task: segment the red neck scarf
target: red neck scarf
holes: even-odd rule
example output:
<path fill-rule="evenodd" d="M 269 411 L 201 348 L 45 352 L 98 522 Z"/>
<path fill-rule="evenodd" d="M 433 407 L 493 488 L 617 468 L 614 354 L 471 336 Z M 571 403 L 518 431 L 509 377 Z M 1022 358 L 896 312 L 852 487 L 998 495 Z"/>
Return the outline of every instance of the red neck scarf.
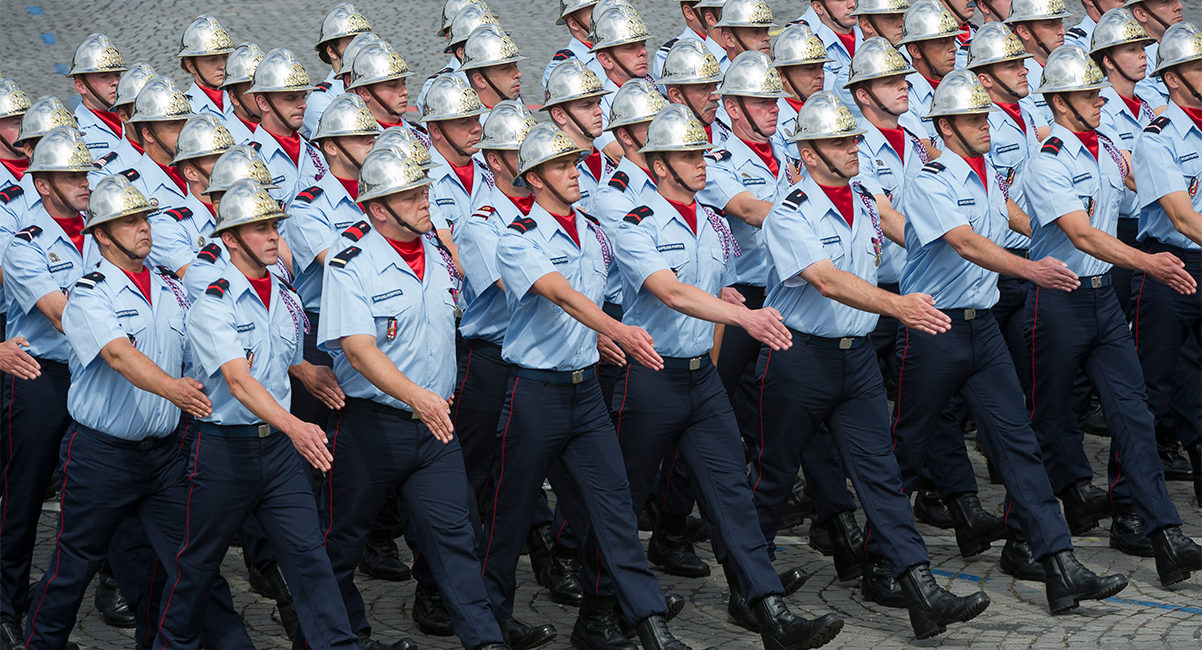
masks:
<path fill-rule="evenodd" d="M 585 161 L 587 166 L 594 178 L 599 181 L 602 175 L 602 167 L 601 152 L 595 148 L 591 152 L 587 157 Z"/>
<path fill-rule="evenodd" d="M 201 202 L 215 219 L 216 216 L 216 209 L 211 202 L 206 202 L 203 198 L 199 197 L 197 198 L 201 200 Z"/>
<path fill-rule="evenodd" d="M 31 161 L 27 158 L 15 159 L 8 159 L 0 158 L 0 163 L 18 180 L 22 179 L 26 169 L 29 167 Z"/>
<path fill-rule="evenodd" d="M 681 203 L 671 200 L 665 198 L 680 214 L 694 234 L 697 235 L 697 216 L 696 214 L 697 204 L 695 200 L 688 204 Z"/>
<path fill-rule="evenodd" d="M 851 187 L 848 184 L 840 187 L 831 187 L 819 185 L 829 199 L 850 227 L 853 223 L 854 214 Z"/>
<path fill-rule="evenodd" d="M 151 285 L 150 270 L 144 266 L 138 273 L 132 273 L 123 269 L 122 271 L 138 289 L 150 304 L 151 300 L 150 283 Z"/>
<path fill-rule="evenodd" d="M 134 141 L 127 138 L 127 142 L 140 154 L 144 154 L 145 152 L 144 147 L 140 144 Z"/>
<path fill-rule="evenodd" d="M 890 146 L 904 162 L 905 158 L 905 145 L 906 137 L 902 127 L 892 128 L 877 127 L 887 141 Z"/>
<path fill-rule="evenodd" d="M 120 118 L 115 112 L 109 111 L 102 111 L 88 108 L 94 114 L 119 138 L 123 135 L 123 126 Z"/>
<path fill-rule="evenodd" d="M 186 181 L 175 167 L 168 165 L 163 165 L 156 162 L 156 165 L 158 165 L 184 194 L 188 193 Z"/>
<path fill-rule="evenodd" d="M 80 253 L 82 254 L 84 241 L 83 231 L 85 220 L 82 215 L 61 219 L 56 217 L 52 217 L 69 238 Z"/>
<path fill-rule="evenodd" d="M 580 243 L 575 221 L 575 213 L 571 212 L 566 216 L 549 213 L 567 233 L 579 249 Z"/>
<path fill-rule="evenodd" d="M 986 166 L 984 156 L 975 156 L 973 157 L 965 157 L 964 159 L 976 174 L 988 192 L 988 183 L 986 179 Z"/>
<path fill-rule="evenodd" d="M 1006 103 L 998 102 L 995 104 L 1005 112 L 1026 134 L 1026 123 L 1022 116 L 1020 105 L 1017 103 Z"/>
<path fill-rule="evenodd" d="M 710 125 L 705 125 L 704 129 L 707 135 L 707 139 L 711 144 L 713 143 L 712 130 L 712 124 L 708 124 Z"/>
<path fill-rule="evenodd" d="M 521 212 L 524 216 L 528 216 L 532 208 L 534 201 L 533 193 L 524 197 L 515 197 L 507 195 L 510 200 Z"/>
<path fill-rule="evenodd" d="M 386 238 L 386 240 L 401 257 L 411 269 L 420 281 L 424 280 L 425 258 L 423 242 L 421 237 L 408 242 Z"/>
<path fill-rule="evenodd" d="M 1134 116 L 1138 119 L 1141 114 L 1142 104 L 1142 100 L 1135 98 L 1129 98 L 1117 93 L 1131 113 Z"/>
<path fill-rule="evenodd" d="M 786 101 L 795 111 L 799 112 L 804 105 L 804 100 L 800 100 L 793 97 L 785 97 Z"/>
<path fill-rule="evenodd" d="M 775 177 L 779 172 L 779 165 L 775 158 L 774 158 L 770 142 L 758 143 L 749 142 L 743 139 L 743 143 L 751 149 L 764 163 Z"/>
<path fill-rule="evenodd" d="M 220 111 L 224 112 L 224 103 L 223 105 L 224 94 L 222 90 L 218 89 L 212 89 L 200 84 L 196 84 L 200 89 L 212 102 L 218 109 Z"/>
<path fill-rule="evenodd" d="M 357 180 L 350 180 L 335 176 L 335 177 L 342 185 L 352 200 L 356 200 L 359 192 L 359 185 Z"/>
<path fill-rule="evenodd" d="M 252 278 L 247 278 L 252 287 L 260 298 L 266 308 L 270 310 L 270 304 L 272 280 L 272 275 L 269 271 L 261 278 L 256 279 Z"/>
<path fill-rule="evenodd" d="M 961 44 L 965 44 L 969 42 L 972 36 L 970 25 L 966 22 L 960 26 L 961 32 L 957 36 L 958 42 Z"/>
<path fill-rule="evenodd" d="M 299 167 L 300 139 L 300 134 L 295 131 L 289 136 L 283 136 L 273 133 L 268 130 L 267 132 L 277 141 L 294 164 Z"/>
<path fill-rule="evenodd" d="M 928 82 L 931 86 L 933 90 L 938 88 L 939 84 L 941 83 L 942 79 L 933 79 L 924 75 L 922 75 Z"/>
<path fill-rule="evenodd" d="M 258 122 L 253 122 L 237 117 L 246 127 L 249 131 L 253 133 L 256 131 L 259 124 Z"/>
<path fill-rule="evenodd" d="M 470 159 L 468 164 L 462 167 L 451 165 L 452 168 L 469 196 L 471 195 L 473 186 L 474 176 L 474 164 Z"/>
<path fill-rule="evenodd" d="M 855 49 L 855 41 L 856 39 L 854 31 L 848 34 L 836 33 L 836 35 L 847 51 L 849 55 L 854 55 Z"/>
<path fill-rule="evenodd" d="M 378 120 L 377 121 L 383 129 L 400 126 L 407 126 L 403 120 L 395 123 L 390 123 Z"/>
<path fill-rule="evenodd" d="M 1090 131 L 1078 133 L 1079 132 L 1073 132 L 1081 142 L 1093 156 L 1097 161 L 1099 153 L 1099 148 L 1098 135 L 1096 130 L 1090 130 Z"/>
<path fill-rule="evenodd" d="M 1194 109 L 1181 106 L 1182 111 L 1191 119 L 1199 130 L 1202 130 L 1202 109 Z"/>

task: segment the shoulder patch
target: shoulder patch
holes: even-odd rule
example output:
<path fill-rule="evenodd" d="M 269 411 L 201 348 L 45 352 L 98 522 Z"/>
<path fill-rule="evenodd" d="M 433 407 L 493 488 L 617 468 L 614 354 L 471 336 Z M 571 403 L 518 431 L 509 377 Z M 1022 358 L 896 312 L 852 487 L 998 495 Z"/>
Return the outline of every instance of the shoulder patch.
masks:
<path fill-rule="evenodd" d="M 937 174 L 942 171 L 946 169 L 945 165 L 937 161 L 933 161 L 928 163 L 922 167 L 921 171 L 933 174 Z"/>
<path fill-rule="evenodd" d="M 494 207 L 490 205 L 483 205 L 470 216 L 486 219 L 490 218 L 496 211 Z"/>
<path fill-rule="evenodd" d="M 509 224 L 508 228 L 513 229 L 521 233 L 525 233 L 537 226 L 537 222 L 531 217 L 522 217 L 515 220 Z"/>
<path fill-rule="evenodd" d="M 0 203 L 7 204 L 23 195 L 25 192 L 24 188 L 19 185 L 14 184 L 0 190 Z"/>
<path fill-rule="evenodd" d="M 577 213 L 591 223 L 595 225 L 600 225 L 599 219 L 592 215 L 580 209 L 576 209 Z"/>
<path fill-rule="evenodd" d="M 303 201 L 307 203 L 310 203 L 325 192 L 320 186 L 315 185 L 304 190 L 298 193 L 295 198 Z"/>
<path fill-rule="evenodd" d="M 112 151 L 107 154 L 96 160 L 96 165 L 102 168 L 117 158 L 118 156 L 117 152 Z"/>
<path fill-rule="evenodd" d="M 1063 140 L 1055 136 L 1053 136 L 1046 139 L 1040 150 L 1045 153 L 1050 153 L 1054 155 L 1058 155 L 1062 149 L 1063 145 Z"/>
<path fill-rule="evenodd" d="M 190 218 L 193 214 L 192 210 L 186 206 L 169 210 L 164 213 L 177 221 L 182 221 L 187 218 Z"/>
<path fill-rule="evenodd" d="M 649 207 L 644 205 L 636 208 L 628 213 L 623 220 L 633 224 L 638 225 L 646 218 L 653 214 L 653 210 Z"/>
<path fill-rule="evenodd" d="M 179 276 L 174 271 L 167 267 L 162 265 L 158 265 L 155 270 L 161 275 L 167 278 L 174 280 L 178 280 Z"/>
<path fill-rule="evenodd" d="M 325 92 L 329 90 L 332 86 L 332 82 L 323 82 L 315 85 L 315 91 Z"/>
<path fill-rule="evenodd" d="M 220 256 L 221 252 L 221 247 L 215 243 L 210 243 L 202 248 L 197 254 L 197 258 L 212 263 L 216 263 Z"/>
<path fill-rule="evenodd" d="M 1077 38 L 1085 38 L 1086 34 L 1085 30 L 1078 26 L 1067 30 L 1066 35 L 1071 36 Z"/>
<path fill-rule="evenodd" d="M 130 168 L 118 173 L 124 176 L 127 180 L 132 181 L 136 180 L 140 177 L 140 173 L 134 168 Z"/>
<path fill-rule="evenodd" d="M 208 285 L 205 292 L 206 295 L 211 295 L 220 298 L 224 296 L 229 286 L 228 280 L 221 278 Z"/>
<path fill-rule="evenodd" d="M 84 275 L 75 284 L 76 287 L 93 288 L 99 283 L 104 281 L 105 277 L 103 274 L 97 271 Z"/>
<path fill-rule="evenodd" d="M 366 220 L 362 220 L 347 228 L 347 229 L 342 232 L 342 236 L 354 241 L 358 241 L 372 229 Z"/>
<path fill-rule="evenodd" d="M 33 225 L 17 232 L 14 236 L 27 242 L 31 242 L 44 231 L 40 226 Z"/>
<path fill-rule="evenodd" d="M 729 159 L 733 156 L 728 149 L 720 149 L 718 150 L 713 150 L 705 154 L 706 158 L 715 162 L 721 162 Z"/>
<path fill-rule="evenodd" d="M 361 248 L 355 246 L 351 246 L 346 248 L 330 259 L 330 265 L 339 268 L 345 268 L 348 262 L 363 251 Z"/>
<path fill-rule="evenodd" d="M 452 71 L 452 67 L 444 67 L 444 68 L 435 72 L 426 79 L 431 80 L 442 74 L 444 74 Z"/>
<path fill-rule="evenodd" d="M 628 186 L 629 182 L 629 177 L 625 172 L 617 171 L 612 176 L 608 183 L 609 186 L 624 192 Z"/>
<path fill-rule="evenodd" d="M 793 210 L 797 210 L 802 203 L 809 199 L 802 189 L 795 189 L 782 201 L 782 205 Z"/>
<path fill-rule="evenodd" d="M 564 48 L 558 51 L 554 54 L 551 60 L 554 61 L 561 61 L 565 60 L 569 58 L 574 58 L 573 52 L 569 49 Z"/>
<path fill-rule="evenodd" d="M 673 38 L 662 45 L 659 51 L 668 52 L 671 48 L 680 38 Z"/>
<path fill-rule="evenodd" d="M 251 140 L 246 143 L 249 146 L 253 148 L 257 152 L 261 150 L 262 144 L 259 142 Z"/>
<path fill-rule="evenodd" d="M 1161 132 L 1165 126 L 1166 126 L 1170 123 L 1170 119 L 1165 116 L 1160 116 L 1151 121 L 1148 126 L 1143 129 L 1146 132 L 1157 134 Z"/>

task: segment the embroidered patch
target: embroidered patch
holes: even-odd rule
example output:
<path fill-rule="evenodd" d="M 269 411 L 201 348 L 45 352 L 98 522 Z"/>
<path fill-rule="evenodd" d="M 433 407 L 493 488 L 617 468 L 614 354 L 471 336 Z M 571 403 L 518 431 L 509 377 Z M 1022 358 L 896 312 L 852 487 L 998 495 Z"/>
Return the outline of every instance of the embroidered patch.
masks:
<path fill-rule="evenodd" d="M 549 262 L 550 261 L 553 265 L 564 264 L 568 263 L 569 259 L 567 256 L 559 256 L 561 257 L 550 258 Z"/>
<path fill-rule="evenodd" d="M 223 278 L 210 284 L 206 289 L 205 293 L 219 298 L 224 296 L 229 286 L 229 281 Z"/>
<path fill-rule="evenodd" d="M 204 247 L 197 253 L 197 258 L 212 263 L 216 263 L 220 256 L 221 251 L 221 247 L 214 243 Z"/>
<path fill-rule="evenodd" d="M 656 250 L 662 252 L 677 250 L 685 250 L 685 245 L 680 242 L 670 244 L 657 245 Z"/>
<path fill-rule="evenodd" d="M 1007 153 L 1013 151 L 1020 150 L 1020 145 L 1016 143 L 1009 143 L 998 147 L 996 153 L 1001 154 Z"/>
<path fill-rule="evenodd" d="M 826 245 L 831 245 L 836 244 L 840 242 L 840 237 L 836 235 L 836 236 L 827 237 L 821 239 L 821 243 L 825 246 Z"/>
<path fill-rule="evenodd" d="M 1058 155 L 1063 147 L 1063 140 L 1055 136 L 1053 136 L 1046 139 L 1041 149 L 1042 152 Z"/>
<path fill-rule="evenodd" d="M 1092 178 L 1092 175 L 1089 173 L 1084 173 L 1073 177 L 1072 182 L 1075 183 L 1083 182 Z"/>
<path fill-rule="evenodd" d="M 804 202 L 808 199 L 807 195 L 800 189 L 795 189 L 782 201 L 782 205 L 787 208 L 796 211 L 800 206 Z"/>
<path fill-rule="evenodd" d="M 339 268 L 345 268 L 348 262 L 363 251 L 357 246 L 352 246 L 345 249 L 330 259 L 330 265 Z"/>
<path fill-rule="evenodd" d="M 1161 132 L 1165 126 L 1169 125 L 1171 122 L 1169 118 L 1164 116 L 1160 116 L 1150 122 L 1148 126 L 1143 130 L 1146 132 L 1157 134 Z"/>
<path fill-rule="evenodd" d="M 92 272 L 81 277 L 79 281 L 77 281 L 75 285 L 76 287 L 93 288 L 100 282 L 104 281 L 105 277 L 101 272 Z"/>
<path fill-rule="evenodd" d="M 24 189 L 18 185 L 11 185 L 0 191 L 0 202 L 7 204 L 24 194 Z"/>
<path fill-rule="evenodd" d="M 609 186 L 624 192 L 627 188 L 629 183 L 629 177 L 625 172 L 619 171 L 614 173 L 608 183 Z"/>
<path fill-rule="evenodd" d="M 347 228 L 342 232 L 342 236 L 354 241 L 358 241 L 372 229 L 366 220 L 362 220 Z"/>
<path fill-rule="evenodd" d="M 957 206 L 960 207 L 971 206 L 975 206 L 975 199 L 969 198 L 965 199 L 959 199 L 957 202 Z"/>
<path fill-rule="evenodd" d="M 255 329 L 255 325 L 252 321 L 252 323 L 240 324 L 236 324 L 235 327 L 236 331 L 241 333 L 251 331 Z"/>
<path fill-rule="evenodd" d="M 1196 152 L 1191 152 L 1180 157 L 1178 161 L 1180 163 L 1187 162 L 1198 158 L 1200 155 Z"/>
<path fill-rule="evenodd" d="M 75 265 L 70 261 L 68 261 L 57 264 L 54 264 L 49 267 L 49 271 L 53 273 L 71 268 Z"/>
<path fill-rule="evenodd" d="M 310 203 L 324 193 L 324 189 L 316 185 L 299 192 L 296 196 L 296 200 L 301 200 L 307 203 Z"/>
<path fill-rule="evenodd" d="M 378 303 L 397 296 L 403 295 L 403 291 L 400 289 L 395 289 L 382 294 L 373 295 L 371 299 L 373 303 Z"/>
<path fill-rule="evenodd" d="M 138 311 L 135 309 L 118 310 L 115 314 L 117 318 L 124 318 L 133 317 L 138 315 Z"/>

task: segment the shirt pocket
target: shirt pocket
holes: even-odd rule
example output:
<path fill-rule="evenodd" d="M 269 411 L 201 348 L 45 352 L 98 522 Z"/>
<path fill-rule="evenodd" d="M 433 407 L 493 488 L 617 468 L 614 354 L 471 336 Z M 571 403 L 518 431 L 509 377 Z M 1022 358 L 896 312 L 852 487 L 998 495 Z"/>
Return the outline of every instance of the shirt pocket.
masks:
<path fill-rule="evenodd" d="M 411 302 L 405 299 L 404 293 L 398 288 L 371 298 L 372 302 L 371 310 L 377 333 L 377 340 L 392 340 L 397 338 L 399 331 L 404 329 L 408 314 L 412 308 Z"/>

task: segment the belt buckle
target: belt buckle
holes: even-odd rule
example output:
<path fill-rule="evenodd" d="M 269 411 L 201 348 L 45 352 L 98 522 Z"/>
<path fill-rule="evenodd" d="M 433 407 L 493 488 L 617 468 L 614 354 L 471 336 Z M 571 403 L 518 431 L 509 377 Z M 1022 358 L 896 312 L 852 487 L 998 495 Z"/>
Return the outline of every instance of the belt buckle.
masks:
<path fill-rule="evenodd" d="M 1094 276 L 1089 279 L 1090 280 L 1089 284 L 1090 288 L 1096 289 L 1101 288 L 1103 276 Z"/>
<path fill-rule="evenodd" d="M 964 317 L 966 321 L 974 320 L 977 316 L 977 310 L 974 308 L 964 309 Z"/>
<path fill-rule="evenodd" d="M 838 349 L 842 350 L 846 350 L 851 349 L 853 343 L 855 338 L 849 337 L 844 337 L 839 340 Z"/>
<path fill-rule="evenodd" d="M 268 437 L 271 433 L 271 425 L 264 423 L 257 425 L 257 433 L 259 438 L 264 438 Z"/>
<path fill-rule="evenodd" d="M 571 372 L 571 384 L 577 384 L 582 383 L 584 380 L 584 370 L 580 369 Z"/>
<path fill-rule="evenodd" d="M 688 359 L 688 370 L 692 371 L 699 370 L 701 363 L 701 357 L 696 357 Z"/>

